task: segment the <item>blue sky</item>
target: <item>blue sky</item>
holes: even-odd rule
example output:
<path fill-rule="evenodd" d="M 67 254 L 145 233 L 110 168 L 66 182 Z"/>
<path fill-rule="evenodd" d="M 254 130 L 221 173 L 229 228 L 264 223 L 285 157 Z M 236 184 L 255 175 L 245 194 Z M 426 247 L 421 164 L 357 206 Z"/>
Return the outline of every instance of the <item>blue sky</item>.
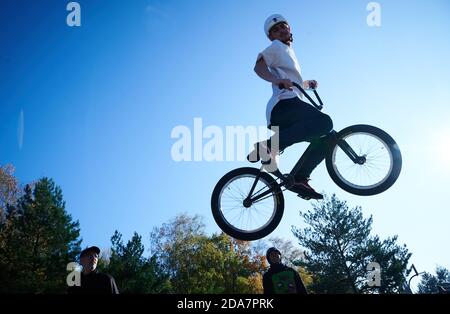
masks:
<path fill-rule="evenodd" d="M 405 243 L 413 254 L 411 260 L 418 270 L 434 271 L 436 264 L 450 268 L 448 190 L 450 174 L 450 42 L 450 4 L 447 0 L 381 1 L 381 27 L 369 27 L 366 22 L 368 1 L 205 1 L 162 1 L 136 0 L 131 2 L 98 0 L 78 1 L 81 7 L 81 27 L 69 27 L 66 23 L 68 1 L 10 1 L 1 1 L 0 26 L 0 164 L 12 163 L 21 182 L 25 183 L 43 176 L 51 177 L 62 187 L 68 210 L 72 216 L 80 221 L 84 245 L 108 246 L 112 234 L 117 228 L 128 239 L 135 230 L 143 235 L 147 244 L 150 230 L 182 212 L 203 215 L 208 232 L 219 232 L 210 212 L 210 196 L 215 184 L 221 176 L 232 169 L 248 165 L 245 161 L 177 162 L 172 159 L 171 147 L 177 141 L 170 136 L 174 128 L 183 124 L 193 130 L 194 118 L 202 118 L 203 126 L 265 126 L 265 105 L 271 94 L 270 85 L 256 76 L 253 69 L 257 54 L 270 43 L 263 33 L 263 22 L 272 13 L 282 13 L 290 22 L 294 36 L 293 47 L 301 64 L 303 79 L 317 79 L 320 85 L 319 92 L 326 105 L 324 111 L 332 117 L 336 131 L 355 123 L 371 124 L 385 129 L 396 139 L 403 153 L 404 164 L 400 178 L 392 188 L 380 195 L 368 197 L 353 196 L 338 188 L 330 179 L 323 164 L 313 173 L 311 185 L 329 194 L 335 193 L 352 206 L 360 205 L 366 215 L 374 215 L 373 232 L 383 237 L 398 235 L 400 243 Z M 293 195 L 286 195 L 286 208 L 282 223 L 272 235 L 295 240 L 291 233 L 291 225 L 304 226 L 297 212 L 309 209 L 311 205 Z M 281 171 L 288 172 L 306 145 L 298 144 L 285 151 L 280 164 Z"/>

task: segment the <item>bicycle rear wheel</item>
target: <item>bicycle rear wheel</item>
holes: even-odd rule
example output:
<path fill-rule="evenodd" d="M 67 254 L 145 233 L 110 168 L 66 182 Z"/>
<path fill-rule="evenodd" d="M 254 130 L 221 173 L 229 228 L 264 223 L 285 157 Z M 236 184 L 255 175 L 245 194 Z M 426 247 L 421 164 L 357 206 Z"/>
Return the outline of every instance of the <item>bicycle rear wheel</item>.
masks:
<path fill-rule="evenodd" d="M 212 194 L 211 203 L 212 213 L 215 220 L 219 227 L 227 234 L 237 239 L 248 241 L 260 239 L 268 235 L 277 227 L 281 220 L 284 210 L 284 198 L 282 192 L 275 179 L 267 173 L 255 168 L 245 167 L 233 170 L 222 177 L 216 185 Z M 248 202 L 248 198 L 254 197 L 260 195 L 265 192 L 270 192 L 262 198 L 253 202 Z M 260 176 L 251 196 L 249 194 L 257 176 Z"/>
<path fill-rule="evenodd" d="M 402 157 L 398 146 L 391 136 L 379 128 L 367 125 L 354 125 L 344 129 L 337 134 L 338 140 L 344 140 L 361 159 L 359 163 L 356 163 L 350 159 L 340 146 L 336 145 L 331 149 L 326 158 L 326 164 L 328 172 L 335 183 L 344 190 L 353 194 L 366 196 L 382 193 L 393 185 L 399 176 L 402 165 Z"/>

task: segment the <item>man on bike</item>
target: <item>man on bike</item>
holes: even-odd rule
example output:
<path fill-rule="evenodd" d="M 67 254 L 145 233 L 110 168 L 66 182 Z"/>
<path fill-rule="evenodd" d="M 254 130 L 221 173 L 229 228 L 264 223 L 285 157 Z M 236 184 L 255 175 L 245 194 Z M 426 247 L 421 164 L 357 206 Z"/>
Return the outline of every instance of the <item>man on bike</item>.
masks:
<path fill-rule="evenodd" d="M 272 42 L 269 46 L 258 55 L 254 69 L 258 76 L 267 81 L 272 83 L 273 94 L 266 107 L 266 115 L 268 128 L 278 127 L 278 131 L 270 139 L 255 144 L 255 149 L 247 157 L 249 161 L 254 162 L 262 160 L 263 164 L 274 164 L 276 156 L 286 148 L 296 143 L 307 141 L 311 143 L 302 158 L 303 162 L 295 173 L 290 173 L 294 176 L 295 184 L 288 189 L 299 194 L 299 196 L 316 199 L 323 199 L 322 195 L 314 190 L 308 183 L 310 174 L 325 157 L 326 147 L 328 140 L 327 136 L 334 126 L 330 117 L 302 100 L 302 93 L 293 85 L 293 81 L 306 89 L 315 89 L 319 84 L 314 80 L 303 80 L 300 73 L 300 67 L 292 47 L 293 37 L 287 20 L 279 14 L 275 14 L 268 17 L 264 25 L 265 33 Z"/>

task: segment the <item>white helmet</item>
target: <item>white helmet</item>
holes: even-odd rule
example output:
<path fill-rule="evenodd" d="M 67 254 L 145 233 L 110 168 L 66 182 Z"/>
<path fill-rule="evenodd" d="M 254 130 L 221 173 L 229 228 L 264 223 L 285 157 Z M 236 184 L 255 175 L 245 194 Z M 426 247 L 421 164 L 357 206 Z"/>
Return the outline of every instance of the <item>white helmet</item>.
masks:
<path fill-rule="evenodd" d="M 269 32 L 272 27 L 276 24 L 282 22 L 288 23 L 287 21 L 282 15 L 278 14 L 273 14 L 267 18 L 264 24 L 264 30 L 267 36 L 269 36 Z"/>

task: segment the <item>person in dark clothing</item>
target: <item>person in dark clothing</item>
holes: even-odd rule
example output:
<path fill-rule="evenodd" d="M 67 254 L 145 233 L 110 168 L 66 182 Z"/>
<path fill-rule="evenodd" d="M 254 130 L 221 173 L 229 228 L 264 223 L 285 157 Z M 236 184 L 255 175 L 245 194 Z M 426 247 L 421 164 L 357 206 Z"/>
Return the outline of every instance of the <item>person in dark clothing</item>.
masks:
<path fill-rule="evenodd" d="M 87 248 L 80 253 L 80 263 L 83 268 L 81 275 L 80 286 L 73 286 L 68 288 L 68 294 L 119 294 L 119 292 L 116 284 L 114 278 L 110 275 L 98 272 L 97 267 L 98 258 L 100 253 L 100 249 L 95 246 Z"/>
<path fill-rule="evenodd" d="M 270 266 L 269 270 L 263 275 L 263 284 L 264 294 L 307 294 L 307 291 L 297 271 L 292 268 L 285 265 L 281 263 L 281 253 L 277 248 L 272 247 L 268 249 L 266 256 L 268 263 L 269 261 Z"/>

